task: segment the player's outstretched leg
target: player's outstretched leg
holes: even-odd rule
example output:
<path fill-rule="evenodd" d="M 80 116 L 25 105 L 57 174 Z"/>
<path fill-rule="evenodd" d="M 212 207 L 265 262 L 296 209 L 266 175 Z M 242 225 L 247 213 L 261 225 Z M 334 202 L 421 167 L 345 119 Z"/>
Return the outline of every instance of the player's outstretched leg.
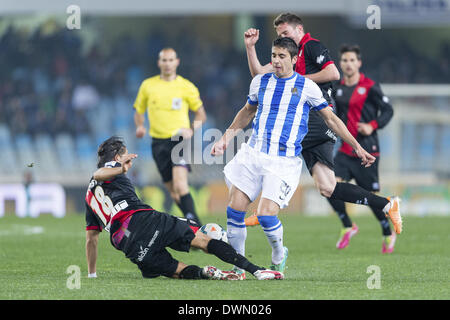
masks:
<path fill-rule="evenodd" d="M 284 277 L 283 273 L 277 271 L 269 270 L 251 263 L 248 259 L 236 252 L 231 245 L 223 241 L 212 239 L 198 230 L 195 237 L 191 242 L 191 246 L 199 248 L 206 252 L 214 255 L 223 261 L 229 263 L 247 271 L 254 275 L 258 280 L 283 279 Z M 229 279 L 227 280 L 240 280 L 239 275 L 233 272 L 226 272 L 222 271 Z"/>
<path fill-rule="evenodd" d="M 195 265 L 186 265 L 180 262 L 178 267 L 182 270 L 175 274 L 179 274 L 173 277 L 186 280 L 199 280 L 203 279 L 216 280 L 237 280 L 232 278 L 238 277 L 235 275 L 230 275 L 225 273 L 221 270 L 213 266 L 208 266 L 201 268 Z"/>

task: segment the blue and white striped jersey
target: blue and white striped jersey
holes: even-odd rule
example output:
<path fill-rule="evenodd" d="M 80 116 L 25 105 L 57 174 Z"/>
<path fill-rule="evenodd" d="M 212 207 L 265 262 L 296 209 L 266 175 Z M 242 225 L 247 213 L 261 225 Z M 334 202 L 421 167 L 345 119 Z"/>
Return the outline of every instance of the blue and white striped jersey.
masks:
<path fill-rule="evenodd" d="M 251 136 L 247 143 L 250 147 L 270 155 L 287 156 L 299 156 L 302 149 L 301 143 L 303 139 L 308 131 L 308 121 L 310 109 L 319 110 L 328 106 L 328 102 L 324 98 L 322 92 L 316 83 L 295 72 L 290 78 L 279 78 L 273 73 L 269 73 L 255 76 L 251 83 L 247 102 L 252 105 L 259 105 L 253 123 L 253 131 Z"/>

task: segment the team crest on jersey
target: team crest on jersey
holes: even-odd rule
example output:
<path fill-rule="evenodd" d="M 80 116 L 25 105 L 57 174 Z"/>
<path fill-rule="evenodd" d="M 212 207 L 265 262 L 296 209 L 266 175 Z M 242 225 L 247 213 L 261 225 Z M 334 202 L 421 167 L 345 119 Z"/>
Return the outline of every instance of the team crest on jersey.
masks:
<path fill-rule="evenodd" d="M 298 89 L 295 87 L 294 86 L 291 90 L 292 95 L 294 95 L 298 96 L 299 94 L 298 93 Z"/>
<path fill-rule="evenodd" d="M 364 95 L 366 92 L 366 88 L 364 87 L 359 87 L 357 90 L 357 91 L 360 95 Z"/>
<path fill-rule="evenodd" d="M 338 89 L 336 92 L 337 97 L 338 96 L 342 96 L 343 94 L 343 90 L 342 89 Z"/>

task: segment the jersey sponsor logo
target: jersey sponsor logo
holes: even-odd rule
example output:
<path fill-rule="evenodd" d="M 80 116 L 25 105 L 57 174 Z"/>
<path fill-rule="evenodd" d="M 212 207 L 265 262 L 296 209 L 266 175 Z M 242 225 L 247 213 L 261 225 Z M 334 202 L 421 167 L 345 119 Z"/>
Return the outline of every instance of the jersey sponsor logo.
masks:
<path fill-rule="evenodd" d="M 149 249 L 147 246 L 144 250 L 141 245 L 140 247 L 140 251 L 139 251 L 137 260 L 140 262 L 142 262 L 142 261 L 148 252 L 149 250 Z"/>
<path fill-rule="evenodd" d="M 323 55 L 319 55 L 321 56 L 318 56 L 316 60 L 317 64 L 322 64 L 322 63 L 325 58 Z"/>
<path fill-rule="evenodd" d="M 159 234 L 159 229 L 158 231 L 157 229 L 152 238 L 148 244 L 145 248 L 142 248 L 142 246 L 140 246 L 140 250 L 138 253 L 137 261 L 142 262 L 145 257 L 150 249 L 150 248 L 154 243 Z"/>
<path fill-rule="evenodd" d="M 364 95 L 366 92 L 366 88 L 364 87 L 358 87 L 357 92 L 359 93 L 357 94 Z"/>
<path fill-rule="evenodd" d="M 325 134 L 331 138 L 335 141 L 337 140 L 337 138 L 334 132 L 330 129 L 328 129 Z"/>

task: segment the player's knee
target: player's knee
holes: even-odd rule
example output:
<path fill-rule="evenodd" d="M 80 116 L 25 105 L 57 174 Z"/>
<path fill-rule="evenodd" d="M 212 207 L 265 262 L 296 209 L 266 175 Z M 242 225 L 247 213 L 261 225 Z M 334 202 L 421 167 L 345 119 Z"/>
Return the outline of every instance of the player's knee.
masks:
<path fill-rule="evenodd" d="M 179 197 L 188 193 L 189 192 L 189 188 L 186 182 L 182 181 L 178 182 L 174 182 L 173 186 L 173 190 L 175 194 Z"/>
<path fill-rule="evenodd" d="M 319 184 L 318 187 L 320 193 L 323 197 L 330 198 L 333 193 L 334 189 L 334 186 L 331 184 Z"/>
<path fill-rule="evenodd" d="M 180 201 L 180 197 L 177 193 L 173 192 L 170 192 L 170 195 L 173 200 L 178 203 Z"/>
<path fill-rule="evenodd" d="M 208 253 L 207 247 L 208 247 L 209 242 L 211 239 L 210 237 L 199 230 L 195 233 L 195 238 L 192 240 L 191 245 L 191 246 L 196 248 L 201 249 L 205 252 Z"/>

